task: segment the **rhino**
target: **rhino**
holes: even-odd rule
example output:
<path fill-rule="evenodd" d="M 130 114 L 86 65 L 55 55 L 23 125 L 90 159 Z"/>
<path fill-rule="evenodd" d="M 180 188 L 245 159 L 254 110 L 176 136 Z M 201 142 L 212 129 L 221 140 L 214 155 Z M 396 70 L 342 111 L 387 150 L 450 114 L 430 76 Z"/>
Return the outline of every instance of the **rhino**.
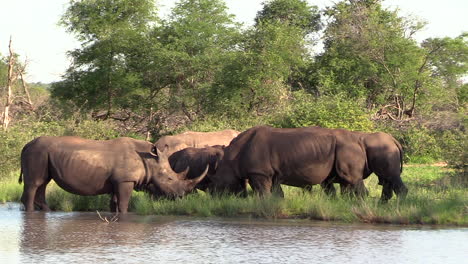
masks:
<path fill-rule="evenodd" d="M 215 174 L 216 170 L 218 166 L 218 162 L 223 158 L 225 145 L 215 145 L 209 147 L 201 148 L 197 148 L 191 147 L 180 150 L 175 152 L 169 156 L 169 162 L 173 170 L 177 173 L 181 173 L 185 171 L 189 168 L 187 175 L 187 179 L 192 179 L 197 177 L 206 169 L 207 165 L 209 169 L 206 177 L 194 187 L 203 191 L 207 191 L 210 187 L 211 183 L 210 177 Z"/>
<path fill-rule="evenodd" d="M 399 195 L 405 196 L 407 191 L 400 177 L 401 167 L 401 150 L 392 139 L 384 148 L 378 144 L 381 139 L 391 140 L 382 133 L 367 137 L 365 133 L 342 130 L 335 130 L 316 127 L 294 128 L 274 128 L 267 126 L 258 126 L 245 131 L 235 138 L 225 150 L 224 158 L 220 163 L 215 176 L 211 177 L 215 189 L 237 193 L 242 192 L 243 181 L 248 180 L 253 190 L 261 195 L 265 195 L 274 192 L 283 196 L 280 184 L 290 185 L 303 188 L 315 184 L 322 184 L 326 189 L 330 190 L 331 183 L 336 182 L 350 188 L 362 196 L 366 191 L 362 180 L 375 171 L 384 186 L 381 199 L 386 200 L 390 199 L 389 192 L 394 191 Z"/>
<path fill-rule="evenodd" d="M 164 136 L 155 142 L 155 146 L 159 149 L 163 149 L 167 148 L 167 155 L 170 155 L 177 151 L 190 147 L 197 148 L 201 148 L 216 145 L 229 145 L 232 139 L 236 137 L 240 132 L 233 130 L 221 130 L 223 131 L 207 132 L 198 132 L 190 131 L 175 135 Z"/>
<path fill-rule="evenodd" d="M 166 152 L 155 149 L 156 153 L 152 153 L 153 143 L 125 137 L 108 140 L 92 140 L 69 136 L 59 137 L 41 136 L 24 145 L 21 154 L 21 172 L 19 178 L 19 184 L 24 180 L 24 189 L 21 199 L 26 211 L 33 211 L 37 205 L 41 210 L 50 210 L 46 202 L 45 196 L 47 184 L 53 179 L 61 188 L 71 193 L 82 195 L 90 195 L 111 194 L 112 199 L 110 203 L 111 211 L 123 213 L 128 212 L 128 205 L 131 194 L 134 189 L 139 190 L 150 184 L 158 187 L 168 197 L 179 197 L 192 190 L 206 176 L 208 168 L 197 177 L 192 179 L 187 179 L 184 173 L 177 174 L 171 169 Z"/>
<path fill-rule="evenodd" d="M 403 170 L 403 150 L 401 145 L 394 137 L 387 133 L 381 132 L 368 133 L 364 132 L 352 131 L 341 129 L 325 129 L 315 127 L 318 129 L 327 131 L 336 135 L 342 142 L 351 142 L 355 144 L 359 144 L 365 153 L 365 165 L 363 173 L 363 179 L 368 178 L 370 174 L 375 173 L 378 177 L 379 183 L 382 187 L 381 201 L 385 202 L 392 198 L 394 192 L 404 197 L 408 191 L 401 179 L 401 174 Z M 335 181 L 329 178 L 322 186 L 330 193 L 334 193 L 333 186 L 328 183 Z M 345 183 L 341 183 L 342 190 L 349 191 L 352 187 Z"/>

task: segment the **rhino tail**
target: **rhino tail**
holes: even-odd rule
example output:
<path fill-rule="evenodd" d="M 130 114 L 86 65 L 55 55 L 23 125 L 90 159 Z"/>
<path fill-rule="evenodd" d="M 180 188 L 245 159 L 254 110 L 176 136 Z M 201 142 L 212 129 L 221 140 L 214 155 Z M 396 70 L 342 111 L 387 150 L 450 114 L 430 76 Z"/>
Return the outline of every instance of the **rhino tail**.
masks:
<path fill-rule="evenodd" d="M 23 172 L 22 168 L 21 167 L 19 178 L 18 183 L 21 184 L 23 180 L 22 178 Z"/>
<path fill-rule="evenodd" d="M 403 150 L 401 144 L 395 139 L 393 139 L 394 142 L 397 147 L 398 147 L 400 156 L 400 173 L 402 173 L 403 169 Z"/>
<path fill-rule="evenodd" d="M 19 177 L 18 182 L 20 185 L 23 181 L 23 157 L 24 153 L 29 146 L 34 142 L 38 140 L 38 138 L 36 138 L 26 144 L 23 148 L 21 152 L 21 166 L 20 173 Z"/>

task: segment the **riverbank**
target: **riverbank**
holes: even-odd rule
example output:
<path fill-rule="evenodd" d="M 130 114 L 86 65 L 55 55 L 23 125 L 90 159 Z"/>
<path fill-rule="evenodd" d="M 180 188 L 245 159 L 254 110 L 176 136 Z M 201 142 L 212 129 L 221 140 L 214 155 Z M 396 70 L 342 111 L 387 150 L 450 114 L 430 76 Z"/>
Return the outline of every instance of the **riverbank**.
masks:
<path fill-rule="evenodd" d="M 326 196 L 318 185 L 312 192 L 305 192 L 298 188 L 284 186 L 285 195 L 284 199 L 273 197 L 263 199 L 251 194 L 248 198 L 230 196 L 213 197 L 202 192 L 189 195 L 181 199 L 152 201 L 145 193 L 134 192 L 131 199 L 130 210 L 142 214 L 173 215 L 184 215 L 204 217 L 216 216 L 227 217 L 254 217 L 271 219 L 292 218 L 299 218 L 332 221 L 376 223 L 409 224 L 427 224 L 468 226 L 468 203 L 467 180 L 463 172 L 451 170 L 445 167 L 425 165 L 421 166 L 405 166 L 402 177 L 409 190 L 407 198 L 403 201 L 393 198 L 386 204 L 379 203 L 381 188 L 377 183 L 377 177 L 373 175 L 368 178 L 365 183 L 370 192 L 369 197 L 361 199 L 340 196 L 333 198 Z M 48 187 L 47 196 L 48 203 L 53 210 L 68 211 L 81 211 L 108 210 L 109 199 L 108 195 L 89 197 L 73 195 L 62 190 L 51 182 Z M 0 182 L 0 202 L 13 201 L 19 201 L 22 191 L 22 186 L 17 183 L 18 174 L 12 173 L 8 181 Z"/>

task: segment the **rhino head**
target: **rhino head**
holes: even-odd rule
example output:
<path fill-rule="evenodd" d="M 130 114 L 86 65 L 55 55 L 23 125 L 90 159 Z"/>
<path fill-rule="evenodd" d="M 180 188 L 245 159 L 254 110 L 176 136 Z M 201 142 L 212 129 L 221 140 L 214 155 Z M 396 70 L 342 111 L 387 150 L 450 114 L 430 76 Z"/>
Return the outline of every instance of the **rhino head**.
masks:
<path fill-rule="evenodd" d="M 210 176 L 211 184 L 211 191 L 215 193 L 236 194 L 240 194 L 244 192 L 246 193 L 246 186 L 243 185 L 245 181 L 240 178 L 238 173 L 236 167 L 235 161 L 227 160 L 221 160 L 216 171 L 214 175 Z"/>
<path fill-rule="evenodd" d="M 152 172 L 149 188 L 147 188 L 150 193 L 158 197 L 162 196 L 172 198 L 181 197 L 193 190 L 198 183 L 202 181 L 207 174 L 209 167 L 208 165 L 199 177 L 191 179 L 187 179 L 188 167 L 184 172 L 177 173 L 173 171 L 168 160 L 167 148 L 161 151 L 156 147 L 154 147 L 151 154 L 158 164 L 157 169 Z"/>

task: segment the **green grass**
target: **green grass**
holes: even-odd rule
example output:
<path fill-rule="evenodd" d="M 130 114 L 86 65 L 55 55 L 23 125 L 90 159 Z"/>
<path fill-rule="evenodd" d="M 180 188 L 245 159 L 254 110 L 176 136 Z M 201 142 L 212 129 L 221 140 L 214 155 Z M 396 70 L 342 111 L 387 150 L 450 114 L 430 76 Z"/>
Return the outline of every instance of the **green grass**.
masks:
<path fill-rule="evenodd" d="M 5 175 L 0 182 L 0 203 L 4 203 L 10 201 L 20 201 L 21 195 L 23 190 L 23 186 L 19 184 L 18 183 L 19 173 L 19 169 L 18 171 L 14 171 L 9 173 L 10 174 Z"/>
<path fill-rule="evenodd" d="M 142 214 L 175 215 L 185 215 L 203 217 L 219 216 L 224 217 L 252 217 L 273 219 L 280 218 L 301 218 L 331 221 L 379 223 L 408 224 L 436 224 L 468 226 L 468 208 L 467 177 L 460 172 L 434 166 L 411 166 L 405 167 L 402 177 L 409 190 L 406 200 L 391 199 L 386 205 L 379 202 L 381 188 L 377 183 L 377 178 L 373 175 L 368 178 L 365 183 L 370 192 L 369 196 L 364 199 L 338 196 L 334 198 L 328 197 L 317 185 L 312 192 L 306 192 L 298 188 L 283 186 L 286 198 L 282 199 L 275 197 L 261 198 L 251 193 L 249 197 L 245 198 L 228 195 L 214 197 L 202 192 L 191 194 L 181 199 L 173 200 L 152 200 L 144 193 L 134 191 L 130 204 L 130 210 Z M 51 209 L 65 211 L 108 210 L 109 196 L 105 195 L 90 197 L 79 196 L 67 193 L 51 182 L 48 187 L 47 199 Z M 19 201 L 23 186 L 17 183 L 18 171 L 10 175 L 7 181 L 0 182 L 0 201 Z"/>

